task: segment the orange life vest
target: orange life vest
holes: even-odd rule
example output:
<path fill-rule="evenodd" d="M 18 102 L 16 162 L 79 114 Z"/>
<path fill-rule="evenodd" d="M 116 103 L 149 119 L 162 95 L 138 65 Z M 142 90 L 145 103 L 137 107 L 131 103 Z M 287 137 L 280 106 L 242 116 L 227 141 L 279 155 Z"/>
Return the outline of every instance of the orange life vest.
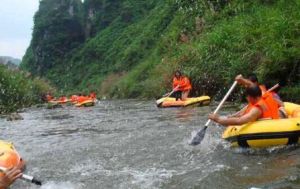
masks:
<path fill-rule="evenodd" d="M 96 93 L 92 92 L 91 94 L 90 92 L 90 98 L 92 99 L 96 99 Z"/>
<path fill-rule="evenodd" d="M 90 100 L 90 98 L 85 96 L 79 96 L 78 98 L 78 102 L 81 103 L 87 100 Z"/>
<path fill-rule="evenodd" d="M 244 115 L 250 112 L 254 107 L 258 108 L 261 112 L 261 117 L 260 115 L 259 119 L 279 119 L 279 114 L 278 105 L 276 101 L 274 101 L 274 100 L 271 96 L 267 95 L 265 96 L 264 96 L 255 104 L 251 104 L 249 103 L 246 110 L 245 109 Z M 270 94 L 268 93 L 267 93 L 265 94 Z"/>
<path fill-rule="evenodd" d="M 178 91 L 187 91 L 192 89 L 192 87 L 190 81 L 187 77 L 180 77 L 178 80 L 175 76 L 173 79 L 173 88 L 174 90 L 177 86 L 181 86 L 178 89 Z"/>
<path fill-rule="evenodd" d="M 76 102 L 78 100 L 78 96 L 76 95 L 72 95 L 71 98 L 71 102 Z"/>
<path fill-rule="evenodd" d="M 63 96 L 59 98 L 60 99 L 58 100 L 63 102 L 67 100 L 68 99 L 64 96 Z"/>
<path fill-rule="evenodd" d="M 54 99 L 53 98 L 51 95 L 47 94 L 46 97 L 46 98 L 48 102 Z"/>

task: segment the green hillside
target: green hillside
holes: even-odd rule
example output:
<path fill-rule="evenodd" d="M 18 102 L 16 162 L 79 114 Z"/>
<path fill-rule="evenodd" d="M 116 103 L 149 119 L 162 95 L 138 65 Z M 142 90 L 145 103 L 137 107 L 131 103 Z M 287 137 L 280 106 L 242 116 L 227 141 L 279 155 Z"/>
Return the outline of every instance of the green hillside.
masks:
<path fill-rule="evenodd" d="M 95 90 L 103 96 L 119 98 L 134 98 L 139 97 L 150 98 L 157 97 L 170 89 L 170 81 L 174 70 L 180 69 L 191 78 L 194 86 L 193 95 L 209 94 L 214 95 L 232 82 L 233 78 L 240 73 L 246 75 L 254 71 L 263 82 L 280 82 L 284 87 L 282 94 L 288 99 L 298 100 L 300 72 L 299 62 L 300 54 L 300 21 L 300 0 L 287 1 L 281 0 L 255 0 L 251 1 L 241 0 L 168 0 L 164 1 L 154 0 L 145 1 L 133 0 L 87 0 L 83 3 L 79 0 L 41 0 L 39 10 L 35 16 L 35 23 L 32 41 L 24 58 L 21 66 L 35 75 L 44 76 L 60 88 L 68 92 L 85 91 Z"/>

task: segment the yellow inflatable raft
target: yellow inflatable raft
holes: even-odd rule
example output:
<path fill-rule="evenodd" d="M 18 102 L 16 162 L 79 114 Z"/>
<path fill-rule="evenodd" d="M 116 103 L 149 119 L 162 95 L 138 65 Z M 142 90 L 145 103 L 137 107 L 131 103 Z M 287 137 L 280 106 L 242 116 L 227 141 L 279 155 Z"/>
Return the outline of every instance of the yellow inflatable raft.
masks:
<path fill-rule="evenodd" d="M 231 142 L 232 147 L 247 147 L 258 148 L 275 146 L 295 144 L 299 143 L 300 131 L 300 117 L 298 113 L 300 110 L 300 105 L 295 104 L 291 103 L 285 103 L 285 108 L 290 118 L 285 119 L 269 120 L 263 120 L 250 123 L 239 126 L 231 126 L 227 127 L 223 134 L 222 138 L 230 142 Z"/>
<path fill-rule="evenodd" d="M 205 105 L 209 105 L 210 101 L 210 97 L 208 96 L 203 96 L 199 97 L 189 98 L 184 101 L 180 100 L 176 101 L 176 99 L 175 98 L 167 97 L 163 98 L 165 99 L 160 99 L 158 100 L 163 101 L 161 104 L 158 104 L 158 107 L 164 108 L 173 107 L 185 107 L 193 105 L 203 106 Z"/>
<path fill-rule="evenodd" d="M 91 100 L 86 100 L 80 103 L 76 103 L 75 106 L 78 107 L 90 107 L 95 105 L 95 100 L 89 99 Z"/>

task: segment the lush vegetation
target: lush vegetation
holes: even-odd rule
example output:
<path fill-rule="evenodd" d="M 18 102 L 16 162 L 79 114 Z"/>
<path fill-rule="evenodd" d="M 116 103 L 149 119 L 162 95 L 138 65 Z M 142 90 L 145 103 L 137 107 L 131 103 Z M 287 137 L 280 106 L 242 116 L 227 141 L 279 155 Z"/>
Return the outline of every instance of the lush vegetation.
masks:
<path fill-rule="evenodd" d="M 101 94 L 109 97 L 126 98 L 144 97 L 149 98 L 158 96 L 169 90 L 172 74 L 175 69 L 180 69 L 191 78 L 194 86 L 193 95 L 209 94 L 214 95 L 230 84 L 235 76 L 240 73 L 245 75 L 256 72 L 262 82 L 280 82 L 284 87 L 281 93 L 288 99 L 298 100 L 300 72 L 299 62 L 300 58 L 299 38 L 300 28 L 300 0 L 255 0 L 251 1 L 241 0 L 168 0 L 164 1 L 156 0 L 143 1 L 137 0 L 87 0 L 82 3 L 78 0 L 67 0 L 56 2 L 49 0 L 43 0 L 35 17 L 35 24 L 32 42 L 22 63 L 22 67 L 37 75 L 44 75 L 59 87 L 67 91 L 94 90 Z"/>
<path fill-rule="evenodd" d="M 0 65 L 0 114 L 7 113 L 15 111 L 20 108 L 26 107 L 34 104 L 42 102 L 42 96 L 49 92 L 53 89 L 44 81 L 40 79 L 36 78 L 32 78 L 29 73 L 21 72 L 17 70 L 9 70 L 5 65 Z"/>

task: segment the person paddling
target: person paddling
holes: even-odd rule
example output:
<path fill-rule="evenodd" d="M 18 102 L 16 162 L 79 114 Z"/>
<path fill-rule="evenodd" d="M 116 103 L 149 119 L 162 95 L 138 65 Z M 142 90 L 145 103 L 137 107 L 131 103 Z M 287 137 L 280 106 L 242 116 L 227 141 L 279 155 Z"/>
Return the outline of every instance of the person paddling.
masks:
<path fill-rule="evenodd" d="M 270 103 L 265 100 L 262 95 L 262 92 L 259 86 L 255 85 L 246 88 L 246 93 L 248 104 L 247 108 L 245 110 L 234 116 L 226 117 L 222 117 L 217 114 L 210 114 L 208 118 L 224 126 L 235 125 L 242 125 L 246 123 L 253 122 L 262 119 L 279 119 L 278 107 L 277 103 Z"/>
<path fill-rule="evenodd" d="M 276 92 L 278 89 L 278 88 L 271 91 L 268 91 L 266 90 L 271 88 L 271 86 L 270 84 L 267 88 L 266 85 L 259 83 L 258 80 L 257 76 L 254 74 L 252 74 L 248 76 L 248 79 L 246 79 L 241 75 L 236 76 L 236 81 L 240 84 L 246 87 L 250 87 L 256 85 L 261 89 L 263 98 L 267 101 L 265 102 L 272 104 L 277 103 L 278 105 L 280 118 L 287 118 L 287 113 L 286 113 L 284 108 L 284 104 L 281 100 L 279 96 Z"/>
<path fill-rule="evenodd" d="M 192 89 L 192 86 L 190 81 L 188 77 L 184 76 L 179 70 L 177 70 L 174 75 L 173 82 L 173 90 L 175 91 L 171 96 L 176 98 L 176 101 L 180 99 L 180 100 L 184 100 L 183 101 L 187 99 L 191 89 Z"/>

